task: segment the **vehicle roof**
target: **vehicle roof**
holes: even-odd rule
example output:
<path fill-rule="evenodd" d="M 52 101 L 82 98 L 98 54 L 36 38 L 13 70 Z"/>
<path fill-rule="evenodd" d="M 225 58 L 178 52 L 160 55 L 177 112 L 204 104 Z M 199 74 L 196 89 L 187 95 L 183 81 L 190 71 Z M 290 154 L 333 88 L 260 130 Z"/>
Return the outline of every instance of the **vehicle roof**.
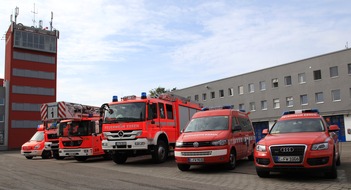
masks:
<path fill-rule="evenodd" d="M 193 118 L 205 117 L 210 116 L 236 116 L 247 117 L 248 114 L 247 113 L 236 110 L 230 109 L 216 109 L 214 110 L 200 111 L 195 113 L 193 116 Z"/>
<path fill-rule="evenodd" d="M 292 114 L 284 115 L 277 121 L 284 120 L 300 119 L 315 118 L 321 118 L 321 116 L 317 113 L 299 113 L 295 114 Z"/>

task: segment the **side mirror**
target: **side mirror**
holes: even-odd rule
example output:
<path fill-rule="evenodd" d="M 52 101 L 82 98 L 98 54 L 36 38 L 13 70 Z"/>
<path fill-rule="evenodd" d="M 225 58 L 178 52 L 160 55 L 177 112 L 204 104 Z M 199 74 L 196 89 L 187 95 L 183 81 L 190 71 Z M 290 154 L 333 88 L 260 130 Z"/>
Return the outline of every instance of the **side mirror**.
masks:
<path fill-rule="evenodd" d="M 241 131 L 242 129 L 243 128 L 239 125 L 238 125 L 234 126 L 235 127 L 231 130 L 234 132 L 235 131 Z"/>
<path fill-rule="evenodd" d="M 339 125 L 330 125 L 329 128 L 329 132 L 333 132 L 338 131 L 340 130 L 338 126 Z"/>
<path fill-rule="evenodd" d="M 263 129 L 262 132 L 263 135 L 267 135 L 268 133 L 268 129 Z"/>

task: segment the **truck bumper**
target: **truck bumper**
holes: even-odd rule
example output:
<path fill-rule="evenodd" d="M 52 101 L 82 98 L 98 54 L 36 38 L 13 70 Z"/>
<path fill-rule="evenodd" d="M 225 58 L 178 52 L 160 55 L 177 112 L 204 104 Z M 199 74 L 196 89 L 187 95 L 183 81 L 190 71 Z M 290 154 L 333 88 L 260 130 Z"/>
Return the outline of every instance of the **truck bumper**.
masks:
<path fill-rule="evenodd" d="M 148 149 L 148 145 L 152 143 L 145 138 L 139 138 L 141 139 L 131 140 L 125 140 L 113 141 L 103 140 L 102 143 L 102 149 L 105 150 L 144 150 Z"/>
<path fill-rule="evenodd" d="M 92 156 L 93 154 L 93 149 L 91 148 L 87 148 L 85 149 L 59 149 L 59 156 L 65 157 L 70 156 Z"/>

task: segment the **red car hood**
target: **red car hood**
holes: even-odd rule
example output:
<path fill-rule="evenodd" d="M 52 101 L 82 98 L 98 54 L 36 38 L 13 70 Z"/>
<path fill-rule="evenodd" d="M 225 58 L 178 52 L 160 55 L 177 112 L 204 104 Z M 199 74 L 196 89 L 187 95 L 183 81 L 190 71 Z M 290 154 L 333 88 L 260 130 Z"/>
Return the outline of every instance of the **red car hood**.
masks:
<path fill-rule="evenodd" d="M 257 144 L 264 144 L 268 146 L 272 145 L 283 144 L 305 144 L 309 145 L 317 143 L 326 142 L 328 142 L 325 140 L 329 137 L 323 132 L 306 132 L 302 133 L 294 133 L 274 134 L 267 134 L 265 138 L 261 139 L 259 143 Z"/>
<path fill-rule="evenodd" d="M 228 131 L 205 131 L 201 132 L 194 132 L 182 133 L 178 139 L 178 141 L 182 142 L 186 142 L 203 141 L 211 141 L 218 140 L 227 139 Z"/>

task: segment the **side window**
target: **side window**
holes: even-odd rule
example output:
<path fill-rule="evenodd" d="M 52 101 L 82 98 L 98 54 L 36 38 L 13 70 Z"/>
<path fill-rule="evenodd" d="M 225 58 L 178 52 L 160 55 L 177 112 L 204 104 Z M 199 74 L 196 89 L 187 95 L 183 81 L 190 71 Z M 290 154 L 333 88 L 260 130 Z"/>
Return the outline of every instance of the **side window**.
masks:
<path fill-rule="evenodd" d="M 236 117 L 234 115 L 232 118 L 232 123 L 231 127 L 233 131 L 234 129 L 234 127 L 238 125 L 239 125 L 239 123 Z M 237 132 L 239 131 L 234 131 Z"/>
<path fill-rule="evenodd" d="M 173 106 L 169 104 L 166 104 L 167 116 L 168 119 L 173 119 L 174 118 L 173 115 Z"/>
<path fill-rule="evenodd" d="M 253 130 L 251 125 L 251 121 L 250 123 L 249 119 L 245 118 L 239 118 L 239 121 L 242 128 L 242 131 L 251 131 Z"/>
<path fill-rule="evenodd" d="M 162 103 L 157 104 L 159 105 L 160 117 L 161 118 L 163 118 L 164 120 L 165 116 L 164 104 Z"/>
<path fill-rule="evenodd" d="M 148 109 L 148 119 L 151 119 L 149 120 L 153 119 L 158 118 L 157 111 L 157 104 L 153 103 L 154 104 L 149 104 Z"/>

